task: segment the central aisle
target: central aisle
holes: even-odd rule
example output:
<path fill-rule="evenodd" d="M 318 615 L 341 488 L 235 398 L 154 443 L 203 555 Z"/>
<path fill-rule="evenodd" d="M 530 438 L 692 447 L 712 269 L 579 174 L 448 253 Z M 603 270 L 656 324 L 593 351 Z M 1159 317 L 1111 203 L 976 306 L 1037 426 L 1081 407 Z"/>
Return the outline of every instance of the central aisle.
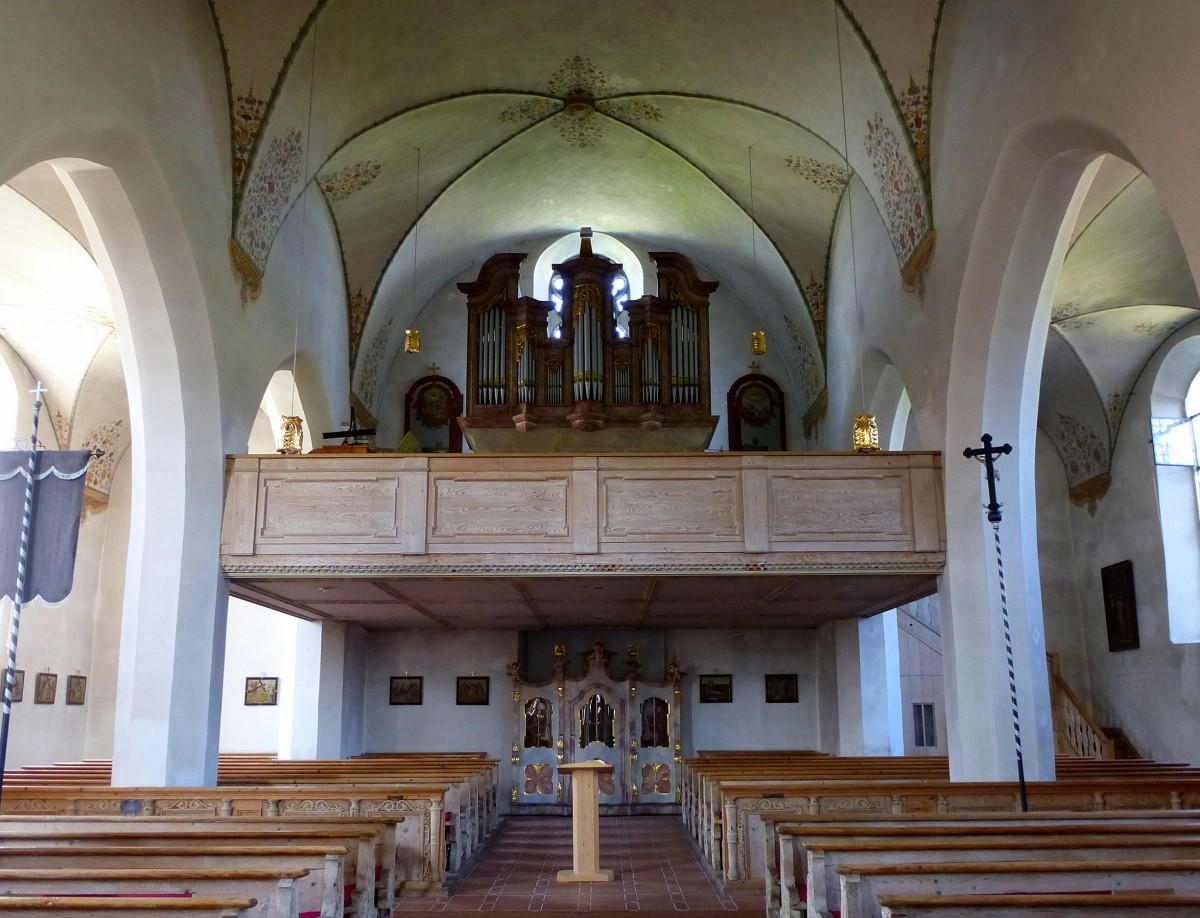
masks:
<path fill-rule="evenodd" d="M 709 878 L 694 854 L 678 816 L 632 816 L 600 819 L 601 848 L 600 867 L 613 869 L 617 875 L 611 883 L 556 883 L 557 871 L 572 867 L 570 817 L 511 817 L 483 857 L 465 877 L 453 894 L 399 899 L 395 912 L 468 911 L 538 912 L 546 918 L 562 913 L 591 912 L 609 914 L 634 911 L 646 918 L 686 912 L 696 918 L 712 918 L 732 912 L 761 916 L 765 913 L 762 890 L 725 891 Z"/>

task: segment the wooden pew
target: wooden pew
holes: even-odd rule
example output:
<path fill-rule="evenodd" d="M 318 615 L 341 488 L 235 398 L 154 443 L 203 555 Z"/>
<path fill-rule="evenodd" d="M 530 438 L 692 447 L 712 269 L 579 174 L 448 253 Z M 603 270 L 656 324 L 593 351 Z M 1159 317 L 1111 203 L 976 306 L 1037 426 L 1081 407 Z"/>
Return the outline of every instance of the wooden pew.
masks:
<path fill-rule="evenodd" d="M 343 882 L 347 849 L 343 846 L 260 845 L 158 846 L 109 845 L 92 844 L 85 841 L 63 846 L 24 845 L 0 847 L 0 869 L 56 868 L 77 869 L 152 867 L 163 869 L 209 868 L 227 870 L 288 867 L 305 869 L 308 873 L 299 881 L 298 898 L 300 913 L 317 913 L 323 918 L 341 918 L 345 913 Z"/>
<path fill-rule="evenodd" d="M 897 834 L 983 837 L 1019 833 L 1031 836 L 1077 832 L 1137 835 L 1162 834 L 1189 834 L 1200 829 L 1200 811 L 1129 811 L 1114 813 L 1093 812 L 1077 813 L 914 814 L 898 816 L 879 816 L 864 814 L 798 816 L 794 814 L 764 815 L 765 839 L 764 854 L 767 864 L 765 875 L 765 896 L 768 915 L 780 914 L 782 860 L 788 860 L 786 871 L 789 878 L 806 876 L 807 866 L 803 845 L 805 838 L 834 837 L 867 839 Z M 789 890 L 792 902 L 796 901 L 795 887 Z"/>
<path fill-rule="evenodd" d="M 61 913 L 81 915 L 127 915 L 142 918 L 178 918 L 182 913 L 192 918 L 243 918 L 255 903 L 253 899 L 182 897 L 159 898 L 125 897 L 80 897 L 16 896 L 0 898 L 0 912 L 8 918 L 40 918 L 48 913 Z"/>
<path fill-rule="evenodd" d="M 1097 893 L 1138 892 L 1149 893 L 1165 891 L 1193 895 L 1200 894 L 1200 860 L 1149 860 L 1116 861 L 1012 861 L 977 863 L 907 863 L 888 865 L 842 865 L 837 868 L 841 887 L 841 918 L 883 918 L 879 898 L 937 895 L 1021 894 L 1059 893 L 1069 890 Z"/>
<path fill-rule="evenodd" d="M 804 884 L 806 915 L 827 918 L 840 908 L 840 884 L 836 869 L 840 865 L 881 864 L 919 861 L 926 863 L 961 862 L 989 862 L 1003 860 L 1061 859 L 1066 856 L 1097 861 L 1118 861 L 1136 858 L 1160 860 L 1192 860 L 1200 858 L 1200 837 L 1142 836 L 1130 837 L 1108 836 L 1066 836 L 1057 838 L 1030 838 L 999 841 L 976 841 L 968 839 L 884 839 L 869 841 L 806 841 L 807 880 Z M 792 899 L 791 889 L 799 890 L 792 877 L 785 875 L 781 878 L 781 916 L 801 914 L 801 904 Z M 780 865 L 786 872 L 790 866 L 785 859 Z"/>
<path fill-rule="evenodd" d="M 235 898 L 255 901 L 255 905 L 244 909 L 244 918 L 299 918 L 298 882 L 310 872 L 304 868 L 147 868 L 131 867 L 127 868 L 58 868 L 0 869 L 0 897 L 25 896 L 61 897 L 134 895 L 144 898 L 187 895 L 210 899 Z"/>
<path fill-rule="evenodd" d="M 26 837 L 48 838 L 55 834 L 70 838 L 126 837 L 134 833 L 143 834 L 173 832 L 208 838 L 212 840 L 249 837 L 244 833 L 253 832 L 261 839 L 277 838 L 285 832 L 290 840 L 319 837 L 302 833 L 337 829 L 355 834 L 358 847 L 356 863 L 356 890 L 375 889 L 375 907 L 389 915 L 394 904 L 396 883 L 396 818 L 369 819 L 331 816 L 287 819 L 259 817 L 207 817 L 145 816 L 135 819 L 118 816 L 91 816 L 77 817 L 55 816 L 32 817 L 0 816 L 0 839 L 22 834 Z"/>
<path fill-rule="evenodd" d="M 346 848 L 340 880 L 345 905 L 359 918 L 377 918 L 376 899 L 376 856 L 382 832 L 376 827 L 305 829 L 292 829 L 284 833 L 231 826 L 218 832 L 194 829 L 187 825 L 138 825 L 136 820 L 129 820 L 127 824 L 118 828 L 81 825 L 77 822 L 70 832 L 34 828 L 22 829 L 0 826 L 0 857 L 8 848 L 35 846 L 50 849 L 83 845 L 104 846 L 116 845 L 136 849 L 187 848 L 210 851 L 213 845 L 259 845 L 276 848 L 280 846 L 337 846 Z"/>
<path fill-rule="evenodd" d="M 718 784 L 721 817 L 713 816 L 709 845 L 701 845 L 714 869 L 721 870 L 728 885 L 755 886 L 763 881 L 765 863 L 757 859 L 763 848 L 762 813 L 822 814 L 868 812 L 880 815 L 903 815 L 912 813 L 1011 812 L 1020 811 L 1021 791 L 1015 782 L 958 782 L 930 780 L 846 780 L 731 783 Z M 1065 779 L 1054 782 L 1031 782 L 1025 786 L 1031 810 L 1044 812 L 1119 811 L 1123 809 L 1148 809 L 1179 810 L 1200 808 L 1200 777 L 1188 775 L 1172 777 L 1096 778 Z"/>
<path fill-rule="evenodd" d="M 1200 897 L 1190 896 L 1129 894 L 1117 896 L 1091 895 L 1041 895 L 890 897 L 881 903 L 884 918 L 1033 918 L 1109 918 L 1117 914 L 1131 918 L 1193 918 L 1200 913 Z"/>
<path fill-rule="evenodd" d="M 73 786 L 5 789 L 1 812 L 13 815 L 39 814 L 126 816 L 170 815 L 203 818 L 242 816 L 266 818 L 306 819 L 314 815 L 394 819 L 396 828 L 395 877 L 396 887 L 423 889 L 441 888 L 445 875 L 442 852 L 443 802 L 447 787 L 443 785 L 323 785 L 258 787 L 131 788 L 127 787 Z"/>

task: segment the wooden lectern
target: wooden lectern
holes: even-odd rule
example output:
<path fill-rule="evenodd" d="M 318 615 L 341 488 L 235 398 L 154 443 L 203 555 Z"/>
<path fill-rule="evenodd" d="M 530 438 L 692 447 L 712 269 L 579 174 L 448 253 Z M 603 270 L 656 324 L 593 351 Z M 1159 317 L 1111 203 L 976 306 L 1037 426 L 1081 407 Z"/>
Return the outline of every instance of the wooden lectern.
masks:
<path fill-rule="evenodd" d="M 601 882 L 614 880 L 613 870 L 603 870 L 598 867 L 599 841 L 598 775 L 614 773 L 614 766 L 598 759 L 576 763 L 559 765 L 559 771 L 572 777 L 572 788 L 573 870 L 559 870 L 557 882 Z"/>

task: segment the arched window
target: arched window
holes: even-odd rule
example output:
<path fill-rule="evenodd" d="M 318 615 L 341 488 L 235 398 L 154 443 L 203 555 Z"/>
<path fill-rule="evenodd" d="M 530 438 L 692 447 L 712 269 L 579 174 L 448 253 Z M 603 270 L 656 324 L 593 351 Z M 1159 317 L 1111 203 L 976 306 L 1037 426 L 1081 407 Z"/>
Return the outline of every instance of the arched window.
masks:
<path fill-rule="evenodd" d="M 611 287 L 613 308 L 614 330 L 617 338 L 629 338 L 629 316 L 627 309 L 630 298 L 629 292 L 630 288 L 627 276 L 622 270 L 613 277 Z"/>
<path fill-rule="evenodd" d="M 1200 642 L 1200 449 L 1197 445 L 1200 434 L 1200 336 L 1193 335 L 1176 344 L 1164 359 L 1156 375 L 1152 396 L 1150 422 L 1156 468 L 1156 481 L 1167 585 L 1169 629 L 1173 643 Z"/>
<path fill-rule="evenodd" d="M 556 272 L 551 276 L 548 298 L 553 305 L 553 313 L 548 315 L 547 328 L 548 337 L 558 339 L 562 338 L 562 320 L 564 279 L 562 273 Z"/>
<path fill-rule="evenodd" d="M 579 712 L 580 724 L 580 737 L 579 746 L 582 750 L 596 741 L 612 749 L 615 742 L 615 712 L 600 693 L 590 696 Z"/>

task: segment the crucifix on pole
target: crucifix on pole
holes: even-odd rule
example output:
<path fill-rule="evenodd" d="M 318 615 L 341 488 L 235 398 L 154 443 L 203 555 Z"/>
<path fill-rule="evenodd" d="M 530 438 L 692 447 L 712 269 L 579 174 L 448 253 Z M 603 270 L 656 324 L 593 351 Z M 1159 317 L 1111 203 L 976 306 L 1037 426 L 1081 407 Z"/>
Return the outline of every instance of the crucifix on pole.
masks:
<path fill-rule="evenodd" d="M 1009 455 L 1012 451 L 1012 445 L 1007 443 L 1000 446 L 993 446 L 993 437 L 986 433 L 981 436 L 982 448 L 964 448 L 963 457 L 976 459 L 984 465 L 988 490 L 987 519 L 993 527 L 1000 592 L 1000 599 L 1013 724 L 1016 759 L 1022 812 L 1028 812 L 1028 806 L 1023 761 L 1022 743 L 1011 634 L 1007 602 L 1003 560 L 1000 540 L 999 525 L 1002 520 L 1001 505 L 997 499 L 995 462 L 1002 455 Z"/>

